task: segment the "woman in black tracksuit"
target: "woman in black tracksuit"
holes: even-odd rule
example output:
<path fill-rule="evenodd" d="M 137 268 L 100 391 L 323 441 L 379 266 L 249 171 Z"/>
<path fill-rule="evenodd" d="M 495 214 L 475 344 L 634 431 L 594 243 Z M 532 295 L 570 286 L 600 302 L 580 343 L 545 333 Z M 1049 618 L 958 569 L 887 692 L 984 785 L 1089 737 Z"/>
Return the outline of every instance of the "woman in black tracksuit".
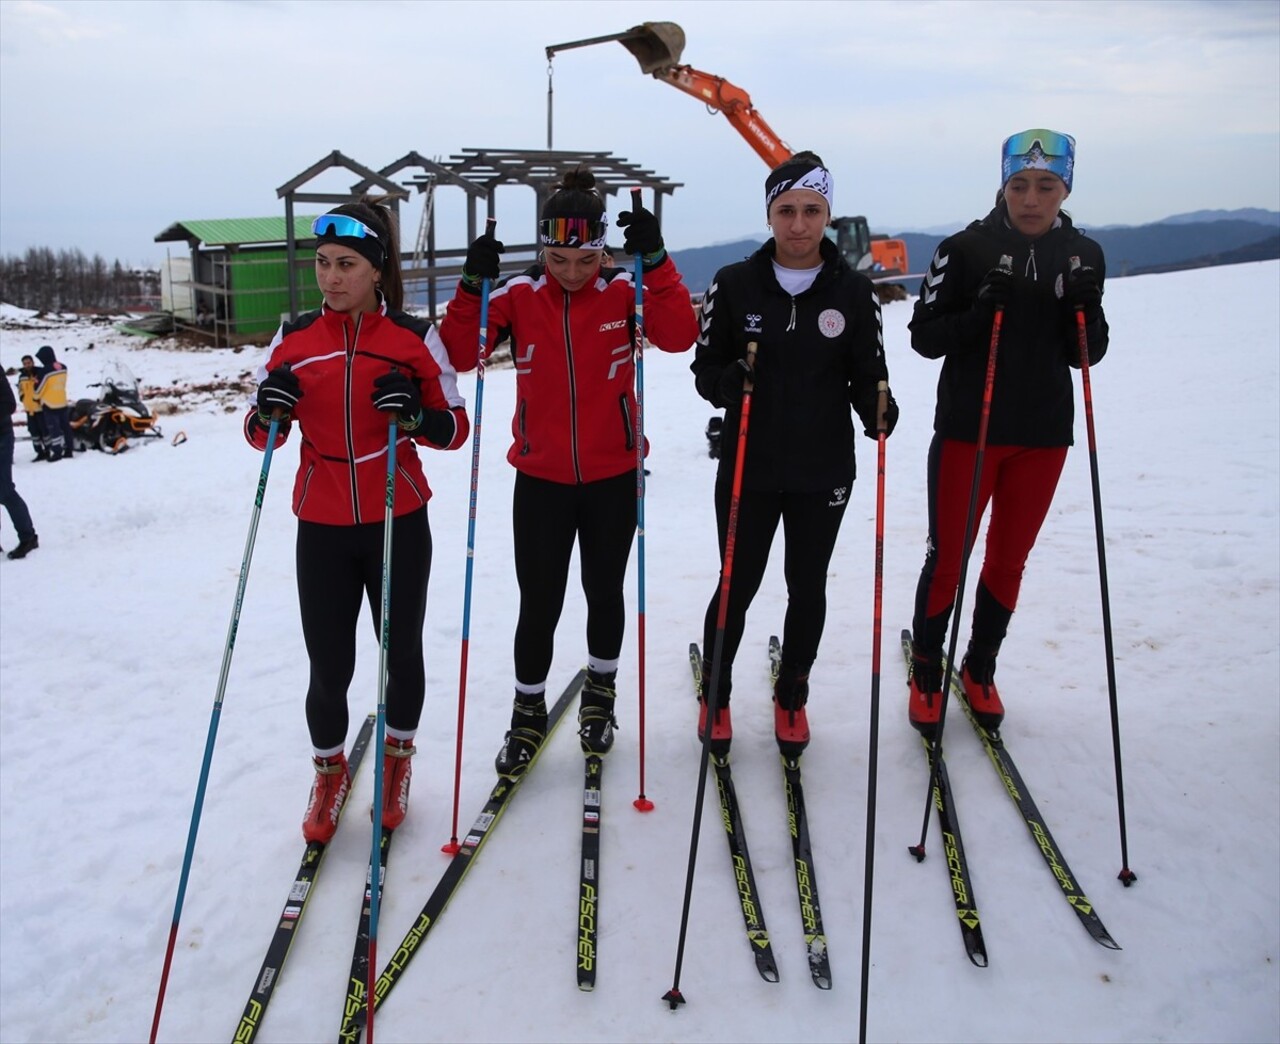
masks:
<path fill-rule="evenodd" d="M 715 493 L 721 560 L 725 551 L 744 379 L 750 371 L 753 390 L 719 676 L 710 678 L 719 602 L 719 586 L 707 608 L 704 625 L 702 702 L 698 732 L 703 736 L 712 684 L 718 713 L 712 724 L 711 744 L 716 753 L 726 753 L 732 733 L 728 711 L 732 665 L 743 634 L 746 612 L 759 588 L 779 521 L 784 529 L 788 602 L 783 629 L 782 666 L 774 691 L 776 737 L 785 756 L 798 756 L 810 739 L 806 713 L 808 679 L 825 623 L 827 570 L 855 476 L 853 411 L 857 413 L 867 436 L 876 438 L 878 386 L 887 379 L 879 304 L 872 283 L 848 265 L 823 233 L 831 220 L 832 177 L 815 154 L 804 151 L 773 170 L 766 181 L 766 213 L 774 236 L 748 259 L 720 270 L 703 300 L 701 332 L 693 365 L 698 393 L 726 413 Z M 885 430 L 892 431 L 898 408 L 888 394 Z M 747 363 L 749 342 L 758 346 L 753 369 Z"/>
<path fill-rule="evenodd" d="M 980 723 L 994 731 L 1005 713 L 994 683 L 995 661 L 1017 601 L 1024 566 L 1049 508 L 1073 435 L 1074 403 L 1071 367 L 1080 365 L 1076 310 L 1084 310 L 1090 364 L 1102 359 L 1108 345 L 1108 327 L 1100 304 L 1106 265 L 1100 245 L 1080 232 L 1060 209 L 1072 186 L 1074 138 L 1041 128 L 1015 135 L 1004 142 L 1001 192 L 991 213 L 941 244 L 927 272 L 910 326 L 913 349 L 927 358 L 942 358 L 933 437 L 928 459 L 928 550 L 917 588 L 913 627 L 913 660 L 909 692 L 909 721 L 927 737 L 936 731 L 939 715 L 943 645 L 957 591 L 995 309 L 1004 307 L 975 520 L 991 502 L 991 517 L 962 674 L 966 696 Z"/>

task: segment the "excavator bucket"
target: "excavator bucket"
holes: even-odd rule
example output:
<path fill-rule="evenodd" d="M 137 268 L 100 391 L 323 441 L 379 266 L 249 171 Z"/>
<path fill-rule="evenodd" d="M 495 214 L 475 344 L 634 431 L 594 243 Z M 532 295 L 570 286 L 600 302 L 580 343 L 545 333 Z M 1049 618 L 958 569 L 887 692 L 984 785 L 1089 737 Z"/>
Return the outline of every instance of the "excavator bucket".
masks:
<path fill-rule="evenodd" d="M 685 34 L 679 25 L 671 22 L 646 22 L 629 30 L 620 36 L 619 41 L 638 61 L 643 73 L 650 74 L 679 64 L 685 44 Z"/>

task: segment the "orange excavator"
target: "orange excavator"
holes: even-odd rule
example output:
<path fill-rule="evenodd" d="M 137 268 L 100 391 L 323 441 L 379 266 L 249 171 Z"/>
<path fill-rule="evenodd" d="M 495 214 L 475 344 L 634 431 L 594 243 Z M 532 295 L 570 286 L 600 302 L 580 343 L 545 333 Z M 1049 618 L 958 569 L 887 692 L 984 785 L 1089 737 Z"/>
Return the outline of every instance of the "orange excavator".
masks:
<path fill-rule="evenodd" d="M 552 45 L 545 48 L 549 64 L 559 51 L 615 41 L 621 43 L 638 61 L 642 72 L 703 101 L 711 112 L 720 112 L 772 169 L 795 153 L 772 129 L 755 108 L 747 91 L 723 78 L 680 63 L 686 36 L 679 25 L 669 22 L 647 22 L 620 33 Z M 834 217 L 826 232 L 848 263 L 874 281 L 882 301 L 907 299 L 905 288 L 893 281 L 909 273 L 906 246 L 903 240 L 871 234 L 865 216 Z"/>

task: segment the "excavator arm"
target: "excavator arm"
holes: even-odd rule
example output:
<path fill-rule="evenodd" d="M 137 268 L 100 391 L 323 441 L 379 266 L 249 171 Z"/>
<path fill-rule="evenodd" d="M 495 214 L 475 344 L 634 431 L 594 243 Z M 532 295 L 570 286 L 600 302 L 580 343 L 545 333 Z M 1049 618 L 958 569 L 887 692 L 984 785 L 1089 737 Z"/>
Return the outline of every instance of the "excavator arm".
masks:
<path fill-rule="evenodd" d="M 679 63 L 686 39 L 680 26 L 670 22 L 647 22 L 620 33 L 546 46 L 548 63 L 560 51 L 614 41 L 621 43 L 638 61 L 641 71 L 703 101 L 711 112 L 720 112 L 771 169 L 795 154 L 760 115 L 745 90 L 723 78 Z M 908 272 L 905 242 L 899 239 L 870 235 L 865 217 L 833 217 L 829 235 L 852 266 L 867 273 L 876 283 L 883 300 L 907 298 L 904 288 L 886 283 L 888 279 Z"/>
<path fill-rule="evenodd" d="M 703 101 L 710 110 L 721 112 L 759 156 L 772 168 L 790 158 L 795 153 L 773 130 L 752 104 L 750 96 L 745 90 L 721 77 L 684 65 L 672 65 L 653 71 L 653 77 Z"/>

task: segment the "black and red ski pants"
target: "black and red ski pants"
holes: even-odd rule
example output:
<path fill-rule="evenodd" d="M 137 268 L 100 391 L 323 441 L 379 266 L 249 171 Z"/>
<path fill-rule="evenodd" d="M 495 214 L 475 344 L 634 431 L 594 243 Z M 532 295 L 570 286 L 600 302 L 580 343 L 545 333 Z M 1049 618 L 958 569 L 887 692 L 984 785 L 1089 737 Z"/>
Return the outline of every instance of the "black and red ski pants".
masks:
<path fill-rule="evenodd" d="M 998 649 L 1018 599 L 1025 564 L 1049 510 L 1067 454 L 1067 447 L 985 446 L 974 525 L 975 539 L 988 504 L 992 508 L 974 610 L 972 642 L 994 654 Z M 928 454 L 928 549 L 916 591 L 913 634 L 917 647 L 930 654 L 942 649 L 958 585 L 962 558 L 962 546 L 978 444 L 934 436 Z"/>

